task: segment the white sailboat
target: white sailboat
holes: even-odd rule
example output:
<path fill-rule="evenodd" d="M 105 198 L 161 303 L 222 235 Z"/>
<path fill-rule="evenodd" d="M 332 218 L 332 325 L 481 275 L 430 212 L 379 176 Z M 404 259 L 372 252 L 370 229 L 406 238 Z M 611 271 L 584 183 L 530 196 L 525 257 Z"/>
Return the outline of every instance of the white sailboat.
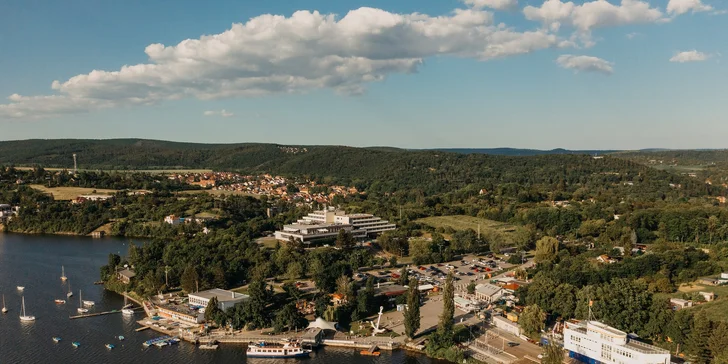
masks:
<path fill-rule="evenodd" d="M 25 287 L 23 286 L 18 286 L 16 287 L 18 291 L 22 292 L 23 291 Z"/>
<path fill-rule="evenodd" d="M 3 301 L 2 313 L 4 314 L 8 312 L 8 310 L 5 303 L 5 298 L 3 293 L 2 297 Z"/>
<path fill-rule="evenodd" d="M 77 312 L 80 313 L 87 313 L 89 310 L 83 307 L 82 295 L 82 291 L 80 289 L 79 292 L 79 307 L 77 308 Z"/>
<path fill-rule="evenodd" d="M 35 316 L 29 315 L 26 314 L 24 300 L 24 295 L 22 298 L 22 312 L 20 316 L 20 320 L 23 321 L 29 322 L 30 321 L 35 321 Z"/>
<path fill-rule="evenodd" d="M 121 311 L 124 316 L 132 316 L 134 315 L 134 311 L 131 307 L 133 306 L 130 304 L 128 304 L 128 300 L 126 294 L 124 296 L 124 305 Z"/>
<path fill-rule="evenodd" d="M 67 278 L 65 274 L 64 266 L 62 266 L 62 273 L 61 277 L 60 277 L 62 281 L 66 281 L 67 279 Z"/>
<path fill-rule="evenodd" d="M 73 296 L 73 291 L 72 293 L 70 283 L 69 281 L 68 287 L 67 298 L 69 298 Z"/>

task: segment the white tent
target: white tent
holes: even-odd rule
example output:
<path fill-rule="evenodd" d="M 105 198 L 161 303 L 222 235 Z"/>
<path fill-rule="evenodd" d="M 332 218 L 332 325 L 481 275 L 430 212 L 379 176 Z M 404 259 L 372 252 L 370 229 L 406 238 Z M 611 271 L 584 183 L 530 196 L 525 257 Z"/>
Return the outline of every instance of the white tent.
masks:
<path fill-rule="evenodd" d="M 314 321 L 309 323 L 308 329 L 314 328 L 318 328 L 324 330 L 332 330 L 336 331 L 336 326 L 335 328 L 336 323 L 332 323 L 327 321 L 320 317 L 319 317 Z"/>

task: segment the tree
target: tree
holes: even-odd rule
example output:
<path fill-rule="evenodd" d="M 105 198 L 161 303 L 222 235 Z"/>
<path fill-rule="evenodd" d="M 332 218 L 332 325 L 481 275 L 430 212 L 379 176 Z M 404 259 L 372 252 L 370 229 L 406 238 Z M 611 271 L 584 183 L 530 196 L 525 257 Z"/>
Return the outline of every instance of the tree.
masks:
<path fill-rule="evenodd" d="M 548 345 L 544 346 L 543 357 L 541 361 L 542 364 L 562 364 L 564 360 L 564 353 L 563 348 L 558 345 L 553 339 L 553 337 L 550 337 Z"/>
<path fill-rule="evenodd" d="M 180 281 L 182 288 L 185 292 L 190 293 L 195 292 L 196 288 L 198 284 L 199 278 L 197 271 L 194 266 L 188 265 L 183 272 L 182 277 L 181 275 Z"/>
<path fill-rule="evenodd" d="M 685 351 L 692 360 L 692 362 L 699 364 L 709 364 L 711 357 L 708 345 L 711 337 L 711 323 L 704 311 L 699 311 L 694 318 L 692 327 L 685 343 Z"/>
<path fill-rule="evenodd" d="M 390 267 L 396 267 L 398 260 L 397 262 L 397 257 L 394 255 L 390 257 L 389 260 Z"/>
<path fill-rule="evenodd" d="M 545 327 L 546 314 L 539 306 L 533 305 L 525 307 L 525 308 L 519 318 L 519 323 L 525 335 L 535 340 L 539 338 L 541 332 Z"/>
<path fill-rule="evenodd" d="M 114 272 L 120 263 L 122 258 L 118 255 L 113 253 L 110 253 L 108 257 L 108 265 L 111 271 Z"/>
<path fill-rule="evenodd" d="M 535 262 L 544 262 L 553 261 L 557 257 L 558 251 L 559 241 L 552 237 L 547 236 L 538 240 L 536 243 Z"/>
<path fill-rule="evenodd" d="M 205 319 L 208 323 L 213 322 L 219 326 L 223 326 L 225 322 L 225 313 L 220 309 L 218 305 L 218 301 L 217 297 L 213 297 L 209 300 L 205 310 Z"/>
<path fill-rule="evenodd" d="M 475 293 L 476 285 L 475 280 L 472 280 L 467 286 L 467 293 L 472 295 L 473 294 Z"/>
<path fill-rule="evenodd" d="M 409 272 L 406 266 L 405 266 L 401 269 L 399 281 L 398 283 L 403 286 L 408 284 L 410 282 L 409 277 Z"/>
<path fill-rule="evenodd" d="M 691 330 L 693 319 L 692 311 L 688 310 L 679 310 L 673 315 L 673 319 L 666 328 L 665 332 L 672 342 L 678 345 L 677 346 L 676 355 L 680 350 L 680 346 L 685 344 L 687 340 Z"/>
<path fill-rule="evenodd" d="M 719 363 L 728 363 L 728 361 L 718 361 L 717 358 L 722 356 L 728 358 L 728 323 L 721 321 L 715 325 L 715 327 L 712 332 L 708 341 L 708 348 L 716 359 L 714 362 Z"/>
<path fill-rule="evenodd" d="M 350 284 L 350 280 L 348 276 L 342 274 L 336 281 L 336 292 L 344 296 L 344 300 L 348 300 L 352 298 L 353 292 L 352 288 Z"/>
<path fill-rule="evenodd" d="M 418 288 L 417 280 L 413 278 L 409 283 L 409 286 L 407 300 L 407 307 L 404 314 L 405 333 L 410 339 L 414 337 L 420 326 L 420 294 Z"/>
<path fill-rule="evenodd" d="M 352 248 L 355 244 L 355 240 L 352 234 L 348 231 L 344 229 L 340 229 L 338 233 L 335 243 L 338 248 L 343 249 L 347 249 Z"/>
<path fill-rule="evenodd" d="M 451 270 L 447 276 L 443 292 L 442 299 L 444 304 L 442 314 L 441 314 L 437 329 L 437 336 L 439 340 L 439 347 L 449 347 L 453 345 L 454 335 L 453 330 L 454 308 L 454 294 L 453 275 Z"/>
<path fill-rule="evenodd" d="M 292 329 L 304 328 L 307 322 L 304 316 L 299 312 L 294 303 L 287 303 L 281 310 L 277 312 L 274 322 L 274 330 L 277 332 L 281 332 L 288 328 L 289 330 Z"/>
<path fill-rule="evenodd" d="M 671 308 L 670 303 L 668 298 L 658 299 L 653 297 L 653 302 L 651 307 L 649 310 L 649 320 L 647 324 L 644 328 L 644 332 L 650 337 L 657 339 L 664 339 L 666 329 L 673 319 L 674 312 Z"/>

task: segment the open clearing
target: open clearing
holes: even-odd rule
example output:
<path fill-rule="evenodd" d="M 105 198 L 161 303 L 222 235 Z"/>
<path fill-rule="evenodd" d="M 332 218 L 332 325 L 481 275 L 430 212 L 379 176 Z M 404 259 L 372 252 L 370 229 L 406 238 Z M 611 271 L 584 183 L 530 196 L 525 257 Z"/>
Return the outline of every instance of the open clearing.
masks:
<path fill-rule="evenodd" d="M 715 293 L 716 297 L 714 301 L 697 305 L 689 309 L 696 311 L 704 311 L 710 320 L 715 321 L 728 321 L 728 286 L 705 286 L 695 283 L 691 284 L 685 284 L 681 285 L 677 292 L 667 296 L 674 298 L 681 298 L 683 293 L 692 292 L 711 292 Z"/>
<path fill-rule="evenodd" d="M 29 186 L 43 192 L 47 193 L 52 194 L 55 200 L 72 200 L 80 195 L 91 194 L 115 194 L 118 190 L 106 189 L 91 188 L 73 187 L 57 187 L 49 188 L 42 185 L 36 185 L 34 184 Z"/>
<path fill-rule="evenodd" d="M 472 229 L 477 231 L 480 224 L 480 230 L 487 229 L 497 230 L 504 233 L 515 232 L 516 226 L 511 224 L 465 215 L 454 215 L 452 216 L 437 216 L 424 218 L 416 220 L 416 222 L 428 225 L 437 228 L 441 228 L 450 227 L 455 230 L 461 230 Z"/>

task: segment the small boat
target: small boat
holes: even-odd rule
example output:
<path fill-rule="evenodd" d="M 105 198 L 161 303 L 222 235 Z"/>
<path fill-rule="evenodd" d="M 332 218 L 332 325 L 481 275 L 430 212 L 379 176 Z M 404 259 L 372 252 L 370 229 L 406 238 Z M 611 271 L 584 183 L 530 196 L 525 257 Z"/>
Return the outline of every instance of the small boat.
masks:
<path fill-rule="evenodd" d="M 53 337 L 52 340 L 56 343 L 60 342 L 61 340 L 61 338 L 59 337 Z"/>
<path fill-rule="evenodd" d="M 22 297 L 22 313 L 19 318 L 21 319 L 19 320 L 26 322 L 31 322 L 36 320 L 35 316 L 29 315 L 26 314 L 24 301 L 24 297 Z"/>
<path fill-rule="evenodd" d="M 84 300 L 82 301 L 84 306 L 91 307 L 95 306 L 95 302 L 93 301 L 88 300 Z"/>
<path fill-rule="evenodd" d="M 79 307 L 77 308 L 77 312 L 80 313 L 87 313 L 89 310 L 83 307 L 82 300 L 82 292 L 83 291 L 79 290 Z"/>
<path fill-rule="evenodd" d="M 60 299 L 56 299 L 53 301 L 57 304 L 65 304 L 66 302 L 66 300 Z"/>
<path fill-rule="evenodd" d="M 76 348 L 77 348 L 81 345 L 80 342 L 78 342 L 74 341 L 73 343 L 72 341 L 72 346 Z"/>
<path fill-rule="evenodd" d="M 260 342 L 258 343 L 250 343 L 246 351 L 246 356 L 254 358 L 286 358 L 309 357 L 311 350 L 303 349 L 299 343 L 292 342 L 281 344 L 272 344 L 264 342 Z"/>
<path fill-rule="evenodd" d="M 118 340 L 122 341 L 126 338 L 125 337 L 120 335 L 119 337 L 118 335 Z"/>
<path fill-rule="evenodd" d="M 7 307 L 6 306 L 5 302 L 4 293 L 2 297 L 3 301 L 3 305 L 2 310 L 1 310 L 3 314 L 7 313 L 8 311 Z"/>
<path fill-rule="evenodd" d="M 364 350 L 360 351 L 360 355 L 367 356 L 374 356 L 376 357 L 380 356 L 381 353 L 379 351 L 375 351 Z"/>
<path fill-rule="evenodd" d="M 128 316 L 133 316 L 135 312 L 134 311 L 133 309 L 126 308 L 121 310 L 123 315 Z"/>
<path fill-rule="evenodd" d="M 218 348 L 218 346 L 215 341 L 211 341 L 206 344 L 202 344 L 198 346 L 199 349 L 208 350 L 214 350 Z"/>
<path fill-rule="evenodd" d="M 71 290 L 70 281 L 69 284 L 67 295 L 67 298 L 69 298 L 73 296 L 73 292 Z"/>
<path fill-rule="evenodd" d="M 67 280 L 67 276 L 66 278 L 64 267 L 62 265 L 62 273 L 61 277 L 60 277 L 62 281 L 66 281 Z"/>
<path fill-rule="evenodd" d="M 23 286 L 17 286 L 17 288 L 16 286 L 17 290 L 22 292 L 23 291 L 25 287 Z"/>
<path fill-rule="evenodd" d="M 110 350 L 114 348 L 115 346 L 112 344 L 105 344 L 105 347 Z"/>

